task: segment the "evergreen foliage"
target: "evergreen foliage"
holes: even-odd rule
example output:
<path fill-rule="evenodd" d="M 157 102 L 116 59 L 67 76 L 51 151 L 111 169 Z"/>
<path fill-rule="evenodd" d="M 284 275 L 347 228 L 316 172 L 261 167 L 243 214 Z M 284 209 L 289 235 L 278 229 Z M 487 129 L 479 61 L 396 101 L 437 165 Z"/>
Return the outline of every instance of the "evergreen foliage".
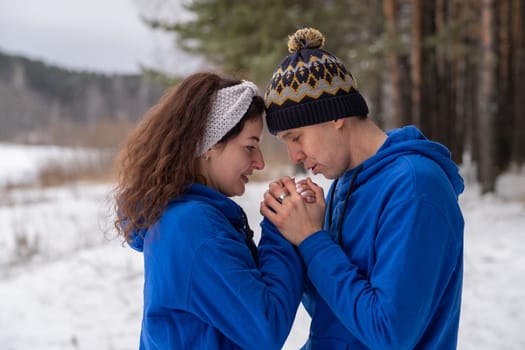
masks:
<path fill-rule="evenodd" d="M 149 18 L 148 23 L 157 28 L 175 33 L 181 47 L 191 52 L 202 55 L 220 69 L 254 80 L 262 87 L 266 85 L 276 64 L 286 55 L 286 36 L 301 27 L 316 27 L 327 37 L 325 48 L 340 58 L 356 78 L 359 88 L 370 103 L 372 117 L 385 127 L 395 127 L 414 123 L 430 138 L 443 143 L 451 149 L 453 158 L 460 164 L 464 155 L 468 153 L 480 168 L 478 176 L 483 192 L 493 191 L 497 174 L 514 165 L 522 165 L 525 160 L 525 115 L 522 110 L 525 96 L 525 0 L 428 0 L 323 0 L 264 0 L 195 0 L 185 2 L 187 11 L 192 15 L 190 19 L 173 23 Z M 171 0 L 156 0 L 165 3 Z"/>
<path fill-rule="evenodd" d="M 369 49 L 370 35 L 367 28 L 371 26 L 380 27 L 381 16 L 366 16 L 374 2 L 351 1 L 275 0 L 260 1 L 256 0 L 237 1 L 233 0 L 196 0 L 186 3 L 186 10 L 196 15 L 189 20 L 182 22 L 170 22 L 163 20 L 145 19 L 152 27 L 176 33 L 180 47 L 192 53 L 202 55 L 210 62 L 224 71 L 254 80 L 262 86 L 266 83 L 276 65 L 287 53 L 287 35 L 292 33 L 298 28 L 306 26 L 314 26 L 327 36 L 326 48 L 341 58 L 347 58 L 357 62 L 374 60 L 378 52 Z M 367 71 L 367 66 L 356 64 L 356 71 Z"/>

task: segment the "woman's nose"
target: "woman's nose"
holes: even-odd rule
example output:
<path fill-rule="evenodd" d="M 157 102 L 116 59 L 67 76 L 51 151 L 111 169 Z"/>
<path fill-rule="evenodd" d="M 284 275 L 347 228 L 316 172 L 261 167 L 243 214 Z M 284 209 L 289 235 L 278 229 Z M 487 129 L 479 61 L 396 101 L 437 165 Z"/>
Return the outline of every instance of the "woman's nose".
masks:
<path fill-rule="evenodd" d="M 254 165 L 253 165 L 255 169 L 260 170 L 264 169 L 265 165 L 264 158 L 262 152 L 259 150 L 256 157 L 254 161 Z"/>

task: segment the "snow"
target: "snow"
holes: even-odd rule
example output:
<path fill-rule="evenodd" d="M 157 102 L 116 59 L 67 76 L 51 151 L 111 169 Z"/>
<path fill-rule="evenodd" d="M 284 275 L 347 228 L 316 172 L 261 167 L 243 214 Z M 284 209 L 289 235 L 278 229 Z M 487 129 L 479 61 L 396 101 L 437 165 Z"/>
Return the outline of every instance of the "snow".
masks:
<path fill-rule="evenodd" d="M 64 166 L 81 163 L 87 165 L 92 164 L 104 156 L 103 152 L 80 148 L 70 148 L 55 146 L 20 145 L 4 143 L 0 143 L 0 174 L 0 187 L 8 185 L 12 185 L 29 184 L 37 182 L 37 178 L 38 172 L 49 166 Z"/>
<path fill-rule="evenodd" d="M 2 164 L 0 172 L 0 221 L 3 225 L 0 241 L 0 340 L 5 350 L 40 349 L 44 350 L 67 349 L 137 349 L 142 307 L 142 256 L 121 243 L 112 230 L 109 212 L 111 184 L 77 183 L 55 188 L 35 188 L 29 187 L 2 191 L 2 185 L 19 180 L 25 183 L 36 176 L 39 163 L 61 154 L 67 154 L 72 150 L 55 148 L 35 150 L 31 147 L 1 144 L 0 149 Z M 479 185 L 469 181 L 460 201 L 466 222 L 465 237 L 465 264 L 462 314 L 458 349 L 501 349 L 516 350 L 525 348 L 525 334 L 522 330 L 525 318 L 525 244 L 523 239 L 525 223 L 525 169 L 516 169 L 498 178 L 496 194 L 480 196 Z M 259 203 L 267 183 L 250 183 L 244 196 L 235 199 L 245 208 L 252 227 L 258 235 Z M 309 320 L 304 310 L 300 307 L 293 329 L 283 349 L 298 349 L 307 337 Z M 315 178 L 326 188 L 328 182 Z"/>

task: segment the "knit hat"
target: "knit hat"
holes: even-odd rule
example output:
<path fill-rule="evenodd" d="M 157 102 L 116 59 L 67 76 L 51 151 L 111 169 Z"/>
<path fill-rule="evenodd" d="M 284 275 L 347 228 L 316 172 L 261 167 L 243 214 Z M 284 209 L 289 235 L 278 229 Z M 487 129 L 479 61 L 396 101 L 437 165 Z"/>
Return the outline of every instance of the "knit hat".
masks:
<path fill-rule="evenodd" d="M 365 100 L 358 91 L 354 80 L 351 74 L 337 57 L 327 51 L 322 49 L 325 39 L 322 33 L 312 28 L 304 28 L 296 31 L 293 35 L 289 36 L 288 49 L 291 54 L 284 58 L 276 68 L 266 90 L 264 99 L 267 110 L 267 115 L 266 119 L 269 131 L 274 135 L 280 131 L 329 121 L 352 116 L 367 116 L 368 108 Z"/>

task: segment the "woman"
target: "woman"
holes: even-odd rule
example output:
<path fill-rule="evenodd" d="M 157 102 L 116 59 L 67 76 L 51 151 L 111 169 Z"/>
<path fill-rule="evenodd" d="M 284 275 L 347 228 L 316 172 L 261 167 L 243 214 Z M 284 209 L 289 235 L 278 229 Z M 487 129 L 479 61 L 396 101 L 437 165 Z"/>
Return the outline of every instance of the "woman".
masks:
<path fill-rule="evenodd" d="M 263 125 L 264 103 L 253 83 L 227 79 L 211 73 L 198 73 L 188 77 L 170 91 L 147 113 L 122 150 L 119 159 L 119 180 L 116 190 L 116 228 L 131 246 L 144 254 L 145 269 L 144 304 L 140 349 L 280 349 L 289 333 L 300 299 L 304 275 L 300 261 L 293 248 L 268 221 L 263 221 L 261 238 L 258 248 L 254 244 L 246 216 L 241 208 L 229 197 L 242 195 L 252 171 L 264 169 L 264 162 L 260 147 Z"/>

